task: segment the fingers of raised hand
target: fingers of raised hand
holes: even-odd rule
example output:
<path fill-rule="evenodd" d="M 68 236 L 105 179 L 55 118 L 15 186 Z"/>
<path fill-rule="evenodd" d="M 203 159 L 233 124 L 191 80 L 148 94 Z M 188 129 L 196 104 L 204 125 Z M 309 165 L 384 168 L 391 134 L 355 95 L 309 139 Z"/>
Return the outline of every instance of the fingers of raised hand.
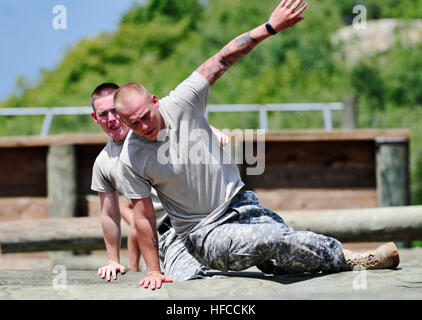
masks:
<path fill-rule="evenodd" d="M 290 0 L 282 0 L 277 8 L 282 8 L 286 6 L 286 3 Z"/>
<path fill-rule="evenodd" d="M 294 16 L 296 17 L 300 15 L 307 7 L 307 3 L 305 2 L 299 9 L 294 12 Z"/>
<path fill-rule="evenodd" d="M 281 2 L 279 7 L 274 11 L 270 17 L 269 21 L 272 27 L 278 32 L 288 28 L 294 25 L 304 19 L 300 15 L 307 7 L 307 3 L 303 3 L 303 0 L 297 0 L 293 3 L 294 0 L 286 0 Z"/>
<path fill-rule="evenodd" d="M 303 0 L 296 0 L 293 4 L 293 0 L 286 0 L 281 2 L 281 6 L 279 7 L 283 8 L 295 17 L 299 15 L 306 9 L 307 3 L 303 3 L 303 4 L 297 11 L 296 9 L 302 4 Z"/>
<path fill-rule="evenodd" d="M 287 0 L 285 4 L 284 5 L 285 8 L 290 8 L 291 4 L 292 4 L 293 0 Z M 299 1 L 303 1 L 301 0 L 298 0 L 295 2 Z"/>

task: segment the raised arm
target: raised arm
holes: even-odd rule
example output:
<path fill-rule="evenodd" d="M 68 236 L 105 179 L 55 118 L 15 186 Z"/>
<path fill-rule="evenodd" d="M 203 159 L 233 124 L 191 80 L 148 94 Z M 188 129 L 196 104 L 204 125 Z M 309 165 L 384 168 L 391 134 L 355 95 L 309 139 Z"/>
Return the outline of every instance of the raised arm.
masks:
<path fill-rule="evenodd" d="M 196 71 L 202 74 L 209 82 L 211 86 L 234 64 L 253 49 L 257 45 L 265 39 L 272 35 L 270 32 L 271 28 L 276 32 L 279 32 L 293 26 L 304 18 L 299 16 L 306 8 L 307 6 L 306 2 L 301 6 L 303 0 L 297 0 L 293 4 L 293 0 L 283 0 L 272 13 L 268 21 L 269 25 L 263 24 L 237 37 L 231 41 L 216 54 L 203 63 Z"/>
<path fill-rule="evenodd" d="M 147 270 L 147 277 L 140 281 L 139 285 L 147 288 L 151 285 L 151 289 L 160 289 L 162 282 L 172 282 L 171 278 L 164 276 L 161 272 L 158 251 L 158 238 L 155 215 L 153 204 L 151 197 L 141 199 L 132 199 L 134 214 L 134 220 L 137 231 L 140 248 L 143 255 Z"/>
<path fill-rule="evenodd" d="M 98 269 L 98 274 L 104 279 L 105 277 L 107 281 L 110 281 L 112 275 L 115 280 L 117 277 L 117 272 L 121 272 L 123 274 L 125 271 L 125 267 L 120 264 L 119 254 L 121 239 L 121 234 L 120 223 L 121 217 L 119 208 L 119 204 L 117 192 L 111 193 L 105 193 L 99 192 L 99 195 L 101 207 L 101 220 L 106 248 L 108 261 L 106 266 L 104 266 Z"/>

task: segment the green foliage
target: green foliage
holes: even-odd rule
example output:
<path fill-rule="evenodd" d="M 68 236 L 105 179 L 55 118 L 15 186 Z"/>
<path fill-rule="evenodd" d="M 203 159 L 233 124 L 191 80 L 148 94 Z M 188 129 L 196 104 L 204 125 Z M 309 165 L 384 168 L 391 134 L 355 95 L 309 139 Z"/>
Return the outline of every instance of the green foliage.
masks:
<path fill-rule="evenodd" d="M 342 17 L 345 24 L 351 24 L 355 16 L 353 12 L 352 8 L 358 5 L 365 6 L 368 19 L 398 18 L 403 19 L 419 19 L 422 15 L 422 2 L 419 0 L 398 1 L 394 0 L 337 0 L 336 5 L 339 9 Z"/>
<path fill-rule="evenodd" d="M 360 100 L 360 126 L 374 128 L 406 127 L 412 129 L 411 151 L 412 195 L 414 203 L 422 203 L 422 151 L 421 144 L 422 130 L 418 122 L 422 114 L 422 45 L 404 45 L 399 42 L 389 51 L 365 58 L 353 67 L 346 66 L 343 60 L 337 58 L 341 48 L 333 45 L 330 39 L 332 34 L 341 27 L 352 23 L 356 15 L 353 11 L 354 5 L 366 6 L 368 19 L 394 18 L 409 19 L 422 17 L 422 0 L 397 1 L 389 0 L 325 0 L 321 1 L 308 1 L 309 6 L 304 15 L 305 19 L 294 27 L 263 42 L 245 58 L 240 61 L 213 86 L 210 99 L 210 104 L 308 102 L 340 101 L 345 94 L 356 93 Z M 143 5 L 135 5 L 122 17 L 118 30 L 82 40 L 68 51 L 61 62 L 50 70 L 41 70 L 39 83 L 30 85 L 23 76 L 16 80 L 16 93 L 0 103 L 0 107 L 40 107 L 88 105 L 91 92 L 98 84 L 106 81 L 121 84 L 130 81 L 140 81 L 153 93 L 160 97 L 164 96 L 208 58 L 219 50 L 234 37 L 265 22 L 277 4 L 278 0 L 245 1 L 241 0 L 149 0 Z M 305 113 L 270 113 L 269 128 L 277 129 L 322 127 L 322 117 L 320 113 L 309 112 Z M 2 117 L 0 121 L 0 135 L 39 134 L 43 117 Z M 222 128 L 255 128 L 260 125 L 256 113 L 241 114 L 211 114 L 209 120 L 214 126 Z M 53 123 L 52 133 L 100 131 L 89 117 L 56 117 Z M 340 114 L 334 114 L 334 126 L 340 126 Z"/>
<path fill-rule="evenodd" d="M 120 24 L 145 24 L 156 19 L 162 20 L 166 20 L 169 22 L 174 22 L 187 17 L 193 22 L 198 19 L 202 11 L 202 7 L 197 0 L 186 0 L 182 1 L 166 0 L 150 0 L 144 5 L 136 5 L 127 13 L 123 17 Z"/>
<path fill-rule="evenodd" d="M 168 0 L 150 0 L 144 5 L 136 5 L 123 16 L 118 30 L 113 33 L 104 33 L 95 38 L 85 39 L 69 50 L 62 62 L 54 70 L 42 71 L 40 83 L 34 87 L 23 89 L 3 103 L 3 106 L 28 106 L 88 105 L 91 90 L 99 83 L 106 81 L 121 83 L 135 80 L 146 84 L 150 91 L 160 96 L 165 95 L 204 61 L 234 37 L 266 21 L 277 4 L 274 0 L 251 1 L 231 0 L 210 0 L 204 6 L 195 0 L 184 1 Z M 210 103 L 250 103 L 339 100 L 344 86 L 341 77 L 341 67 L 331 58 L 335 49 L 330 42 L 330 33 L 342 26 L 340 13 L 333 0 L 313 3 L 303 22 L 274 39 L 268 40 L 242 60 L 218 81 L 212 93 Z M 257 121 L 244 120 L 251 124 Z"/>
<path fill-rule="evenodd" d="M 386 56 L 385 63 L 380 59 L 378 66 L 382 78 L 387 79 L 386 84 L 387 86 L 385 91 L 387 101 L 392 104 L 399 106 L 406 105 L 411 105 L 422 104 L 422 61 L 420 58 L 422 55 L 422 43 L 415 46 L 404 46 L 398 43 Z"/>
<path fill-rule="evenodd" d="M 385 90 L 385 86 L 382 79 L 380 75 L 380 71 L 376 68 L 363 62 L 361 62 L 352 68 L 350 76 L 350 81 L 355 94 L 359 96 L 362 102 L 366 103 L 377 109 L 383 109 L 385 100 L 384 98 Z"/>

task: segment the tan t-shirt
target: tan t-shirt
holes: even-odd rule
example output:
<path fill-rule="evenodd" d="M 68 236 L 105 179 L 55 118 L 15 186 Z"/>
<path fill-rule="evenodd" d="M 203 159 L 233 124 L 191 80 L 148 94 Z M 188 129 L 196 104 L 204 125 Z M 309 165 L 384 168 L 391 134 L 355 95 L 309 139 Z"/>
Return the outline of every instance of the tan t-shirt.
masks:
<path fill-rule="evenodd" d="M 122 193 L 122 186 L 124 182 L 121 175 L 119 158 L 123 145 L 123 141 L 116 143 L 111 139 L 110 139 L 104 148 L 97 157 L 93 167 L 91 189 L 98 192 L 109 193 L 114 193 L 116 190 Z M 167 216 L 155 191 L 153 188 L 151 194 L 156 216 L 157 228 L 161 225 Z"/>
<path fill-rule="evenodd" d="M 166 128 L 161 131 L 156 141 L 150 141 L 131 132 L 126 139 L 120 156 L 122 173 L 125 178 L 123 189 L 125 196 L 132 199 L 141 199 L 150 196 L 151 186 L 155 188 L 165 210 L 168 214 L 172 224 L 181 239 L 185 240 L 189 233 L 218 219 L 225 211 L 229 205 L 231 200 L 240 190 L 243 186 L 238 170 L 230 156 L 230 148 L 221 148 L 219 140 L 212 131 L 204 114 L 207 106 L 210 86 L 207 80 L 199 73 L 195 72 L 174 89 L 170 94 L 159 101 L 159 111 L 164 119 Z"/>

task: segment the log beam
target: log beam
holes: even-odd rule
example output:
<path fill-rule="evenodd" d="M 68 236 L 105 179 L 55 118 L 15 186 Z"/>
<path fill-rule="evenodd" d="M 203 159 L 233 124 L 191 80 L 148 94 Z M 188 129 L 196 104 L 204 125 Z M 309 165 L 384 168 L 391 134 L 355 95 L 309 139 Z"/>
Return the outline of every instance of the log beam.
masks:
<path fill-rule="evenodd" d="M 73 218 L 60 218 L 40 219 L 4 222 L 0 223 L 0 253 L 34 252 L 45 251 L 76 250 L 98 250 L 105 249 L 103 234 L 100 217 L 75 217 Z M 129 232 L 129 226 L 125 223 L 121 223 L 122 239 L 122 247 L 126 247 L 127 243 L 127 236 Z"/>
<path fill-rule="evenodd" d="M 333 237 L 343 242 L 400 241 L 422 240 L 422 206 L 398 206 L 396 207 L 370 208 L 347 209 L 335 210 L 311 210 L 289 211 L 279 211 L 278 213 L 284 220 L 289 225 L 297 230 L 311 231 Z"/>
<path fill-rule="evenodd" d="M 405 206 L 400 207 L 330 210 L 314 210 L 280 211 L 278 213 L 288 225 L 297 230 L 311 231 L 333 237 L 343 242 L 390 241 L 422 240 L 422 206 Z M 63 218 L 17 221 L 11 221 L 0 223 L 0 249 L 2 253 L 29 252 L 64 250 L 97 250 L 105 248 L 101 223 L 99 217 L 81 217 L 79 218 Z M 126 247 L 129 228 L 126 223 L 122 223 L 122 247 Z"/>

